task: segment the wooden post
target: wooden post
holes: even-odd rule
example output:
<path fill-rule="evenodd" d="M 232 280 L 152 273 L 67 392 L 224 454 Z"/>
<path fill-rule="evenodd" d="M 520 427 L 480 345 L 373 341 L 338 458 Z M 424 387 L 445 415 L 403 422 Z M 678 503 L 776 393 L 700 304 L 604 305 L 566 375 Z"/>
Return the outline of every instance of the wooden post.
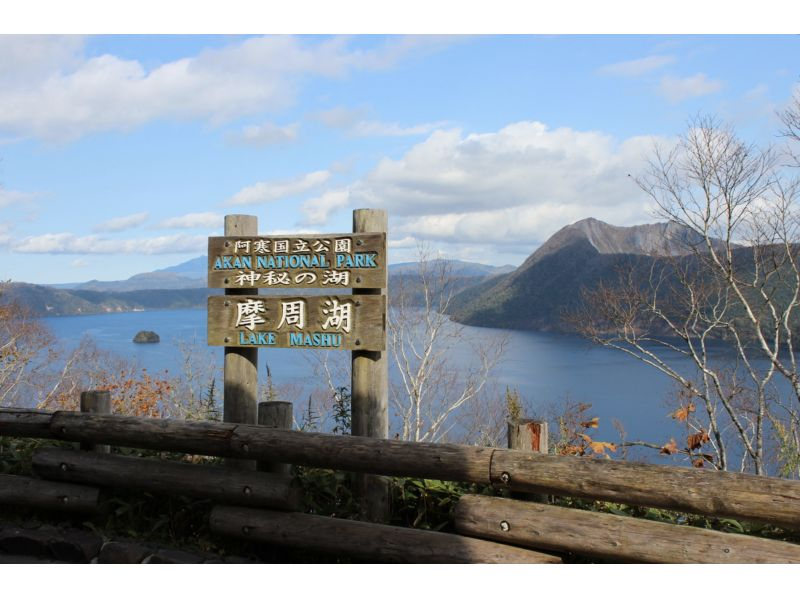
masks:
<path fill-rule="evenodd" d="M 521 419 L 515 422 L 509 422 L 507 430 L 507 448 L 512 449 L 547 454 L 548 450 L 548 425 L 546 421 L 542 421 L 530 419 Z M 531 500 L 535 502 L 548 503 L 548 494 L 530 494 L 511 492 L 511 498 Z"/>
<path fill-rule="evenodd" d="M 80 397 L 80 411 L 83 413 L 89 413 L 103 415 L 109 415 L 112 413 L 110 391 L 83 391 Z M 110 446 L 103 444 L 81 443 L 80 448 L 84 450 L 102 453 L 110 453 Z"/>
<path fill-rule="evenodd" d="M 286 430 L 291 430 L 293 426 L 293 404 L 288 401 L 263 401 L 258 403 L 258 425 L 272 428 Z M 263 460 L 258 462 L 258 470 L 264 472 L 269 472 L 287 476 L 291 476 L 291 468 L 290 464 Z"/>
<path fill-rule="evenodd" d="M 352 435 L 383 439 L 388 438 L 388 354 L 384 351 L 352 351 L 351 391 L 352 403 Z M 361 503 L 361 514 L 364 519 L 375 522 L 388 521 L 389 511 L 389 487 L 387 479 L 376 476 L 358 474 L 356 478 L 356 491 Z M 372 233 L 388 232 L 388 213 L 384 210 L 358 209 L 353 211 L 353 233 Z M 386 294 L 388 283 L 388 255 L 385 255 L 385 279 L 382 289 L 353 289 L 353 296 Z M 386 328 L 386 323 L 384 319 L 384 335 Z"/>
<path fill-rule="evenodd" d="M 252 424 L 257 423 L 257 399 L 258 383 L 257 360 L 258 352 L 256 348 L 226 347 L 224 353 L 224 394 L 223 417 L 224 422 Z M 246 215 L 226 215 L 224 222 L 224 236 L 258 236 L 258 217 Z M 254 461 L 228 460 L 229 465 L 241 469 L 255 469 L 256 465 Z M 258 289 L 225 289 L 225 295 L 252 295 L 258 293 Z"/>
<path fill-rule="evenodd" d="M 548 427 L 547 422 L 529 419 L 523 419 L 516 422 L 508 422 L 508 448 L 518 450 L 529 451 L 546 454 L 548 451 Z"/>

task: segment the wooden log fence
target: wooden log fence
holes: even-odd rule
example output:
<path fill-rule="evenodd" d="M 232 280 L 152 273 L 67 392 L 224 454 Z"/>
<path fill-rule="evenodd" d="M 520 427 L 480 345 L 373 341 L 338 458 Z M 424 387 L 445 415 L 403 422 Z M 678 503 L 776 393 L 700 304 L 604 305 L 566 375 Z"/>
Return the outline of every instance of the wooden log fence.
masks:
<path fill-rule="evenodd" d="M 411 477 L 491 484 L 517 492 L 568 496 L 765 522 L 789 529 L 800 529 L 800 482 L 735 473 L 542 454 L 527 451 L 446 444 L 418 443 L 362 437 L 299 432 L 256 425 L 100 415 L 88 413 L 0 409 L 0 435 L 25 436 L 97 445 L 109 445 L 346 470 L 370 475 Z M 615 561 L 652 562 L 800 562 L 800 547 L 796 544 L 515 500 L 478 496 L 462 496 L 456 511 L 456 531 L 474 538 L 307 515 L 218 506 L 213 510 L 212 529 L 227 535 L 378 560 L 405 562 L 496 562 L 549 562 L 554 559 L 530 549 L 579 554 Z M 48 484 L 74 482 L 191 494 L 244 505 L 292 509 L 295 498 L 284 476 L 45 447 L 34 454 L 34 471 L 58 482 L 30 480 Z M 263 487 L 252 476 L 261 476 Z M 419 548 L 399 549 L 400 544 Z"/>
<path fill-rule="evenodd" d="M 493 483 L 514 491 L 579 497 L 724 517 L 760 521 L 794 529 L 800 528 L 800 482 L 729 472 L 716 472 L 666 466 L 539 454 L 512 450 L 447 444 L 419 443 L 272 429 L 252 425 L 83 414 L 74 412 L 56 412 L 49 415 L 49 426 L 45 429 L 40 415 L 0 411 L 0 434 L 28 435 L 80 442 L 108 443 L 114 445 L 229 457 L 282 461 L 296 464 L 382 475 L 416 477 L 478 483 Z"/>
<path fill-rule="evenodd" d="M 488 541 L 432 531 L 404 528 L 373 523 L 297 513 L 283 513 L 237 507 L 215 506 L 210 517 L 211 530 L 222 535 L 279 545 L 295 547 L 384 562 L 411 563 L 558 563 L 562 560 L 552 555 Z"/>
<path fill-rule="evenodd" d="M 99 489 L 95 487 L 60 482 L 46 481 L 18 475 L 0 474 L 0 505 L 38 508 L 73 513 L 89 513 L 94 512 L 98 509 Z"/>
<path fill-rule="evenodd" d="M 34 453 L 32 461 L 34 472 L 45 479 L 163 493 L 175 493 L 234 504 L 292 510 L 297 508 L 301 499 L 299 488 L 292 485 L 289 478 L 274 474 L 244 471 L 229 468 L 144 458 L 81 452 L 67 449 L 41 448 Z"/>
<path fill-rule="evenodd" d="M 469 536 L 544 550 L 574 553 L 607 560 L 648 563 L 800 563 L 800 545 L 743 535 L 703 529 L 617 515 L 485 496 L 468 495 L 462 497 L 456 506 L 455 523 L 457 532 Z"/>

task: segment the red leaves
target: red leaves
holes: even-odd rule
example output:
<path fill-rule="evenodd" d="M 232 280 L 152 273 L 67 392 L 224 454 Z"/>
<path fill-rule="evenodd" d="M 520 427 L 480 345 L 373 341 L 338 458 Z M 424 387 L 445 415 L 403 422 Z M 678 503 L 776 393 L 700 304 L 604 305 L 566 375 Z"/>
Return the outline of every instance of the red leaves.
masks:
<path fill-rule="evenodd" d="M 679 449 L 676 442 L 674 438 L 671 438 L 669 442 L 661 447 L 660 454 L 673 455 L 679 452 Z"/>
<path fill-rule="evenodd" d="M 708 433 L 704 430 L 701 429 L 699 433 L 692 434 L 687 437 L 687 449 L 690 451 L 701 448 L 702 445 L 709 442 L 710 440 Z"/>
<path fill-rule="evenodd" d="M 690 414 L 696 411 L 696 408 L 694 404 L 690 402 L 684 407 L 678 409 L 670 414 L 672 418 L 682 422 L 686 422 Z"/>

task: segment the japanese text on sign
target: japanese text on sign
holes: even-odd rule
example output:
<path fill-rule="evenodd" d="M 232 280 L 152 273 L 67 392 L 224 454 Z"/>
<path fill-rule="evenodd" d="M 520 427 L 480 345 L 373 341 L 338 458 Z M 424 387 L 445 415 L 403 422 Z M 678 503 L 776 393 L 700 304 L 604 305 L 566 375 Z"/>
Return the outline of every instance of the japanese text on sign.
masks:
<path fill-rule="evenodd" d="M 351 234 L 292 237 L 209 237 L 209 287 L 250 289 L 267 288 L 382 288 L 386 286 L 386 234 Z"/>
<path fill-rule="evenodd" d="M 212 345 L 248 347 L 317 348 L 360 350 L 385 350 L 385 297 L 377 295 L 341 296 L 278 297 L 270 296 L 211 296 L 208 302 L 209 323 L 208 330 L 208 342 Z"/>

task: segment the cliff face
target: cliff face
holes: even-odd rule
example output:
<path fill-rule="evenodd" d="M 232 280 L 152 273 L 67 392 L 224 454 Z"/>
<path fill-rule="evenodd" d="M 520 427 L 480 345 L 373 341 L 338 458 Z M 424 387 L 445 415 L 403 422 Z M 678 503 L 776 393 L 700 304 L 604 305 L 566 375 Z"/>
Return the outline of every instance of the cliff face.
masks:
<path fill-rule="evenodd" d="M 612 281 L 621 267 L 635 267 L 645 273 L 653 261 L 665 256 L 689 255 L 702 243 L 702 238 L 688 229 L 672 223 L 647 224 L 628 227 L 614 226 L 590 217 L 567 226 L 558 231 L 532 254 L 512 273 L 494 278 L 461 293 L 455 299 L 451 315 L 457 321 L 471 325 L 522 329 L 565 330 L 562 313 L 579 306 L 583 288 L 593 288 L 602 280 Z"/>

